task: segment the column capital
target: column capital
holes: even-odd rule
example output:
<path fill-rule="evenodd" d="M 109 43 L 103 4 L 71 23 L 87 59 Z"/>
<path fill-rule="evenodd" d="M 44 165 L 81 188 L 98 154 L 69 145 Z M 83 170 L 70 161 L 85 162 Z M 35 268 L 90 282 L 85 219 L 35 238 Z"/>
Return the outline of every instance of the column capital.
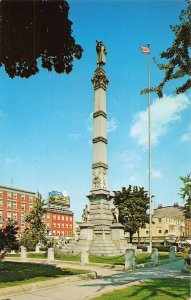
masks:
<path fill-rule="evenodd" d="M 104 70 L 100 67 L 99 67 L 95 70 L 93 78 L 91 79 L 94 89 L 95 90 L 101 88 L 103 88 L 105 91 L 107 88 L 107 84 L 108 86 L 109 81 Z"/>

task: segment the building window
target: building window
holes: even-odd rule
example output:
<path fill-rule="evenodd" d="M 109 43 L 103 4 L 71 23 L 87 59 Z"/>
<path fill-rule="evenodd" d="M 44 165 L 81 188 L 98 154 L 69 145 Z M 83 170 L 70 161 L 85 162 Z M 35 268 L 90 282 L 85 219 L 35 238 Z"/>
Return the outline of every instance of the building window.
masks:
<path fill-rule="evenodd" d="M 33 201 L 33 196 L 29 196 L 29 200 L 30 202 Z"/>
<path fill-rule="evenodd" d="M 66 228 L 68 228 L 68 224 L 66 224 Z"/>
<path fill-rule="evenodd" d="M 70 224 L 70 228 L 72 228 L 72 224 Z"/>
<path fill-rule="evenodd" d="M 56 215 L 53 215 L 53 220 L 56 220 Z"/>
<path fill-rule="evenodd" d="M 158 233 L 162 233 L 162 230 L 160 229 L 159 228 Z"/>
<path fill-rule="evenodd" d="M 57 235 L 60 235 L 60 231 L 57 231 Z"/>
<path fill-rule="evenodd" d="M 25 195 L 21 195 L 21 200 L 25 200 Z"/>
<path fill-rule="evenodd" d="M 62 231 L 62 235 L 64 235 L 64 231 Z"/>
<path fill-rule="evenodd" d="M 53 223 L 53 227 L 56 228 L 56 223 Z"/>
<path fill-rule="evenodd" d="M 13 209 L 17 209 L 17 202 L 13 202 Z"/>
<path fill-rule="evenodd" d="M 21 205 L 21 209 L 24 210 L 25 210 L 25 204 L 23 202 Z"/>
<path fill-rule="evenodd" d="M 66 215 L 66 221 L 68 221 L 68 217 Z"/>
<path fill-rule="evenodd" d="M 162 222 L 162 219 L 160 218 L 158 218 L 158 222 Z"/>
<path fill-rule="evenodd" d="M 146 234 L 150 233 L 148 232 L 150 231 L 146 230 Z"/>
<path fill-rule="evenodd" d="M 13 199 L 17 199 L 17 193 L 13 193 Z"/>
<path fill-rule="evenodd" d="M 53 235 L 57 234 L 56 233 L 55 229 L 54 231 L 53 229 Z"/>
<path fill-rule="evenodd" d="M 63 229 L 65 227 L 63 223 L 61 226 Z"/>
<path fill-rule="evenodd" d="M 8 211 L 7 214 L 7 218 L 11 219 L 12 215 L 12 212 Z"/>
<path fill-rule="evenodd" d="M 7 208 L 11 208 L 12 206 L 12 205 L 11 201 L 7 201 Z"/>
<path fill-rule="evenodd" d="M 17 220 L 17 212 L 13 212 L 13 220 Z"/>
<path fill-rule="evenodd" d="M 0 211 L 0 219 L 2 219 L 2 211 Z"/>
<path fill-rule="evenodd" d="M 0 204 L 1 208 L 3 205 L 3 201 L 4 200 L 0 199 Z"/>
<path fill-rule="evenodd" d="M 72 217 L 70 217 L 70 221 L 72 221 Z"/>
<path fill-rule="evenodd" d="M 4 196 L 3 195 L 3 192 L 1 190 L 0 192 L 0 197 Z"/>
<path fill-rule="evenodd" d="M 57 226 L 57 228 L 60 228 L 60 223 L 58 223 Z"/>
<path fill-rule="evenodd" d="M 66 231 L 66 236 L 68 236 L 68 231 Z"/>
<path fill-rule="evenodd" d="M 166 228 L 165 233 L 168 233 L 168 229 L 167 230 Z"/>
<path fill-rule="evenodd" d="M 30 211 L 33 207 L 33 204 L 29 204 L 29 209 Z"/>
<path fill-rule="evenodd" d="M 8 192 L 7 195 L 8 198 L 11 198 L 12 197 L 12 193 L 10 192 Z"/>
<path fill-rule="evenodd" d="M 47 215 L 47 220 L 51 219 L 50 218 L 50 215 L 48 213 Z"/>
<path fill-rule="evenodd" d="M 57 219 L 60 220 L 60 215 L 59 216 L 58 214 Z"/>
<path fill-rule="evenodd" d="M 63 215 L 62 218 L 63 221 L 65 219 Z"/>

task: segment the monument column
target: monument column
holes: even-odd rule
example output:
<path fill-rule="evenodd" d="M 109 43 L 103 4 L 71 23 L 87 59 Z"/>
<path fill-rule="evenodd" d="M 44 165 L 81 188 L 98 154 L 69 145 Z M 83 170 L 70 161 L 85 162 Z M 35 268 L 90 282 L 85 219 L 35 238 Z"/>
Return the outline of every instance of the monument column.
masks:
<path fill-rule="evenodd" d="M 97 42 L 96 50 L 98 55 L 97 66 L 92 79 L 92 82 L 94 90 L 94 102 L 93 125 L 93 137 L 92 141 L 93 145 L 93 151 L 92 174 L 92 186 L 90 192 L 88 196 L 90 203 L 90 211 L 88 221 L 93 224 L 99 227 L 99 229 L 107 230 L 112 223 L 113 217 L 111 212 L 109 203 L 110 201 L 110 193 L 108 189 L 108 174 L 107 151 L 107 123 L 106 100 L 106 92 L 109 81 L 103 68 L 103 66 L 105 63 L 105 54 L 108 52 L 102 42 Z"/>

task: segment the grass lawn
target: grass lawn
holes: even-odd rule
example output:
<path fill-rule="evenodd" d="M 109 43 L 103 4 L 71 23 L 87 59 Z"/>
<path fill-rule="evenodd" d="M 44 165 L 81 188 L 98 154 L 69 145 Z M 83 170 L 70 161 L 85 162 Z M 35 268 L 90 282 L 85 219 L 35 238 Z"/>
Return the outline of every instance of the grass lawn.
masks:
<path fill-rule="evenodd" d="M 147 300 L 145 299 L 152 300 L 188 300 L 190 296 L 190 280 L 176 279 L 169 278 L 171 279 L 159 279 L 151 280 L 148 282 L 142 283 L 138 285 L 131 286 L 127 288 L 106 294 L 99 297 L 93 299 L 97 300 L 127 300 L 125 299 L 132 300 Z"/>
<path fill-rule="evenodd" d="M 33 282 L 42 281 L 49 279 L 57 278 L 67 276 L 77 275 L 80 274 L 89 272 L 85 270 L 69 269 L 62 269 L 52 265 L 46 265 L 30 263 L 14 262 L 0 262 L 0 288 L 9 287 L 15 285 L 25 284 Z"/>

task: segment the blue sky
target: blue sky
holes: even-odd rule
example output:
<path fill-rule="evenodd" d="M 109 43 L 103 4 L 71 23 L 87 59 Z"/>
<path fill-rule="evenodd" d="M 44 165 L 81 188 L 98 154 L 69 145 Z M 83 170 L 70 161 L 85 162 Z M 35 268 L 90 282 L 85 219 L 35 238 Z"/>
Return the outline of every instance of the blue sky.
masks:
<path fill-rule="evenodd" d="M 45 199 L 51 190 L 68 191 L 71 196 L 71 208 L 75 214 L 75 219 L 80 220 L 83 208 L 88 202 L 86 196 L 91 189 L 92 133 L 93 91 L 91 81 L 96 65 L 96 40 L 102 40 L 108 49 L 107 60 L 105 70 L 110 81 L 107 92 L 108 138 L 109 191 L 117 190 L 129 184 L 143 186 L 148 190 L 147 105 L 147 95 L 140 95 L 140 90 L 147 87 L 147 55 L 141 52 L 140 45 L 151 44 L 151 86 L 159 83 L 163 75 L 152 61 L 153 57 L 159 58 L 159 53 L 171 45 L 173 35 L 169 28 L 170 24 L 177 24 L 179 13 L 186 5 L 185 0 L 137 1 L 95 1 L 71 0 L 70 5 L 70 18 L 73 22 L 73 33 L 77 43 L 81 44 L 84 50 L 83 59 L 74 62 L 74 71 L 69 75 L 59 75 L 42 70 L 39 74 L 28 79 L 10 79 L 1 67 L 0 74 L 0 184 L 10 186 L 11 182 L 13 187 L 35 191 L 39 190 Z M 155 196 L 153 208 L 160 204 L 171 205 L 175 202 L 183 203 L 178 194 L 181 184 L 179 177 L 190 172 L 191 162 L 191 92 L 180 95 L 172 94 L 178 82 L 171 82 L 164 88 L 165 95 L 163 100 L 158 100 L 155 94 L 151 94 L 152 142 L 152 191 Z"/>

